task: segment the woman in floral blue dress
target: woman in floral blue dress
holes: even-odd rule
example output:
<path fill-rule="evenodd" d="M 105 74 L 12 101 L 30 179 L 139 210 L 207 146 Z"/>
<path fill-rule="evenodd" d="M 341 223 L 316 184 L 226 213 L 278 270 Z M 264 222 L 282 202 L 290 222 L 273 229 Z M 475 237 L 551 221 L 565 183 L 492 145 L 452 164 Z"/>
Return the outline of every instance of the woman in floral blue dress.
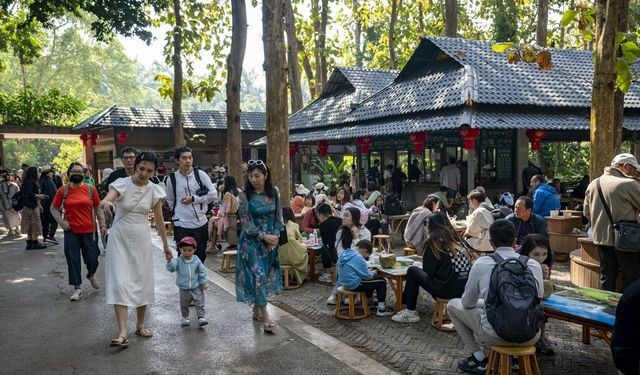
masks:
<path fill-rule="evenodd" d="M 279 192 L 277 188 L 272 185 L 269 170 L 262 160 L 249 160 L 248 165 L 248 177 L 245 183 L 244 189 L 239 198 L 240 203 L 238 213 L 242 227 L 238 245 L 238 249 L 236 261 L 236 301 L 251 304 L 253 308 L 253 318 L 258 321 L 264 322 L 264 331 L 269 332 L 274 332 L 279 324 L 269 316 L 267 309 L 267 296 L 282 294 L 282 278 L 278 254 L 279 232 L 284 229 L 283 225 Z"/>

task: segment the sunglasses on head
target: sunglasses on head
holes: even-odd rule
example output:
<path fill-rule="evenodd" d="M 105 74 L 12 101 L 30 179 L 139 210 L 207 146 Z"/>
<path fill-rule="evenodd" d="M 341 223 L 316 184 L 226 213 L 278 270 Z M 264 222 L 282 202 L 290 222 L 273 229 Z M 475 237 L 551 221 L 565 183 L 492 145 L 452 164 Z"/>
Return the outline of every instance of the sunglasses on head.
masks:
<path fill-rule="evenodd" d="M 154 161 L 156 158 L 155 154 L 151 152 L 143 152 L 139 154 L 138 157 L 141 160 L 150 161 Z"/>
<path fill-rule="evenodd" d="M 257 159 L 259 160 L 249 160 L 248 163 L 249 166 L 255 166 L 253 165 L 260 166 L 266 167 L 265 163 L 261 160 Z"/>

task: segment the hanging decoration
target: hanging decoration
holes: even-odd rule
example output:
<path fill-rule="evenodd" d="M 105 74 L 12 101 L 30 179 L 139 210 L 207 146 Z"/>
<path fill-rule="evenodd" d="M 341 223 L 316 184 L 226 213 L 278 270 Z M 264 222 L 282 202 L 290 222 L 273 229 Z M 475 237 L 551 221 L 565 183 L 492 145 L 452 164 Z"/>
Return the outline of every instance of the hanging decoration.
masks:
<path fill-rule="evenodd" d="M 369 151 L 369 147 L 373 142 L 373 138 L 369 137 L 361 137 L 356 139 L 356 140 L 360 147 L 360 152 L 364 154 L 368 153 Z"/>
<path fill-rule="evenodd" d="M 118 139 L 119 145 L 124 145 L 126 144 L 127 134 L 125 131 L 120 131 L 117 133 L 117 137 Z"/>
<path fill-rule="evenodd" d="M 97 142 L 98 134 L 93 132 L 89 134 L 89 137 L 91 141 L 91 146 L 96 146 Z"/>
<path fill-rule="evenodd" d="M 328 153 L 328 145 L 329 147 L 328 141 L 323 140 L 318 142 L 318 146 L 319 154 L 321 157 L 326 157 Z"/>
<path fill-rule="evenodd" d="M 87 145 L 87 142 L 89 138 L 88 134 L 81 134 L 79 138 L 81 139 L 84 147 L 88 146 Z"/>
<path fill-rule="evenodd" d="M 296 143 L 290 143 L 289 146 L 289 150 L 290 158 L 293 158 L 296 154 L 298 150 L 299 145 Z"/>
<path fill-rule="evenodd" d="M 424 151 L 424 144 L 428 137 L 425 132 L 421 132 L 419 133 L 415 133 L 410 135 L 409 138 L 412 143 L 414 147 L 414 153 L 418 154 L 422 154 Z"/>
<path fill-rule="evenodd" d="M 539 151 L 541 147 L 541 141 L 546 137 L 547 133 L 547 131 L 543 129 L 531 129 L 527 130 L 526 135 L 529 139 L 531 144 L 531 149 L 534 151 Z"/>
<path fill-rule="evenodd" d="M 460 137 L 464 139 L 464 150 L 473 150 L 475 147 L 475 140 L 479 138 L 480 133 L 480 129 L 476 128 L 472 128 L 468 125 L 465 124 L 460 127 L 459 132 Z"/>

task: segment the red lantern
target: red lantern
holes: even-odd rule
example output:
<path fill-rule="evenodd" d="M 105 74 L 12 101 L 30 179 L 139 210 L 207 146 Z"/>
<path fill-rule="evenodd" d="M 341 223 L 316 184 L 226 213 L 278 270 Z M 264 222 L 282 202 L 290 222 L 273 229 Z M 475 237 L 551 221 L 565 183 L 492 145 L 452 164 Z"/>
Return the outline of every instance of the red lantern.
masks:
<path fill-rule="evenodd" d="M 527 130 L 526 135 L 529 139 L 531 144 L 531 149 L 534 151 L 539 151 L 541 147 L 541 140 L 545 138 L 547 133 L 546 130 L 542 129 L 531 129 Z"/>
<path fill-rule="evenodd" d="M 93 146 L 96 146 L 97 142 L 96 141 L 98 137 L 98 134 L 96 133 L 91 133 L 90 132 L 89 137 L 91 141 L 91 145 Z"/>
<path fill-rule="evenodd" d="M 361 137 L 356 139 L 357 142 L 360 146 L 360 152 L 363 153 L 368 153 L 369 151 L 369 145 L 372 144 L 373 140 L 371 137 Z"/>
<path fill-rule="evenodd" d="M 119 140 L 119 145 L 124 145 L 126 144 L 127 134 L 125 131 L 119 131 L 117 134 L 118 142 Z"/>
<path fill-rule="evenodd" d="M 298 149 L 299 145 L 296 143 L 291 143 L 289 144 L 290 158 L 293 158 L 295 155 Z"/>
<path fill-rule="evenodd" d="M 87 141 L 89 137 L 88 134 L 82 134 L 79 138 L 82 140 L 84 148 L 85 147 L 87 146 Z"/>
<path fill-rule="evenodd" d="M 427 138 L 426 133 L 422 132 L 420 133 L 416 133 L 409 136 L 410 141 L 413 143 L 414 149 L 414 153 L 418 154 L 422 154 L 424 150 L 424 142 L 425 142 Z"/>
<path fill-rule="evenodd" d="M 475 146 L 475 140 L 479 137 L 480 133 L 480 129 L 476 128 L 472 128 L 468 125 L 464 125 L 460 127 L 459 133 L 460 137 L 464 139 L 464 150 L 473 150 Z"/>
<path fill-rule="evenodd" d="M 318 142 L 318 146 L 319 154 L 321 157 L 326 157 L 328 153 L 328 141 L 325 141 L 323 140 Z"/>

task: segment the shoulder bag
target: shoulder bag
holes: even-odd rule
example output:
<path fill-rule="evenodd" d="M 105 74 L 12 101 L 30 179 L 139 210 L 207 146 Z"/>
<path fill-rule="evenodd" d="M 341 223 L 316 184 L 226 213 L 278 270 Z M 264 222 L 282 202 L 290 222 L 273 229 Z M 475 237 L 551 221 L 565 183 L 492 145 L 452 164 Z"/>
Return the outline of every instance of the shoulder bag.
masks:
<path fill-rule="evenodd" d="M 622 221 L 614 222 L 610 209 L 604 198 L 601 187 L 599 177 L 596 181 L 597 188 L 599 196 L 602 202 L 606 213 L 614 231 L 614 235 L 615 247 L 617 250 L 629 252 L 640 252 L 640 224 L 634 221 Z"/>

